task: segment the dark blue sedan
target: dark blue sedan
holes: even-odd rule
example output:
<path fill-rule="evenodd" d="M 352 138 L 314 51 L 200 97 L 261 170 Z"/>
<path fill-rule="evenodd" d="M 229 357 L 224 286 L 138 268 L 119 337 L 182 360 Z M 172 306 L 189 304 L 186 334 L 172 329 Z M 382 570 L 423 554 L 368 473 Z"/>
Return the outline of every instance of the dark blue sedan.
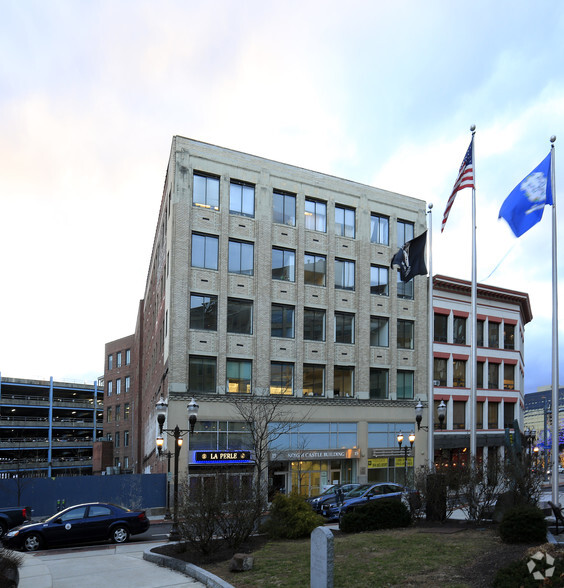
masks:
<path fill-rule="evenodd" d="M 115 543 L 125 543 L 131 535 L 139 534 L 148 530 L 150 523 L 144 511 L 132 511 L 126 508 L 112 504 L 95 502 L 77 505 L 65 509 L 39 523 L 26 524 L 15 528 L 8 532 L 2 539 L 3 546 L 13 549 L 22 549 L 26 551 L 34 551 L 47 547 L 77 543 L 86 543 L 109 540 Z"/>

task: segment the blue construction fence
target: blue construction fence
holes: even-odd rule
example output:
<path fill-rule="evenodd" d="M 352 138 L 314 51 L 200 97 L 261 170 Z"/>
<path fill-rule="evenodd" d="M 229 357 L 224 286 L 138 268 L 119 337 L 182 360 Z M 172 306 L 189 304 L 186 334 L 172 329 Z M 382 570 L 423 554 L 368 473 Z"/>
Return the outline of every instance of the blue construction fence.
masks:
<path fill-rule="evenodd" d="M 23 506 L 31 506 L 33 518 L 48 516 L 66 507 L 81 503 L 98 501 L 114 503 L 134 510 L 165 507 L 166 503 L 166 474 L 122 474 L 118 475 L 60 477 L 50 478 L 21 478 L 0 480 L 0 507 Z"/>

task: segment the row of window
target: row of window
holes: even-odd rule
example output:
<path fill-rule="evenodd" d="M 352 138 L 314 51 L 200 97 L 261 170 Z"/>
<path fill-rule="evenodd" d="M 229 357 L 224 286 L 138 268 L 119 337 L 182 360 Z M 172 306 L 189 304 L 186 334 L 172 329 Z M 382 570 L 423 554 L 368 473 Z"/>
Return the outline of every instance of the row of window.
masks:
<path fill-rule="evenodd" d="M 197 172 L 194 175 L 193 198 L 193 205 L 214 210 L 220 210 L 220 177 Z M 255 217 L 255 185 L 240 181 L 230 180 L 229 213 L 251 218 Z M 279 190 L 273 190 L 272 201 L 272 216 L 273 222 L 290 226 L 296 226 L 296 194 Z M 304 225 L 306 229 L 321 232 L 327 232 L 327 203 L 322 200 L 306 197 L 304 204 Z M 354 208 L 335 204 L 334 209 L 334 232 L 338 235 L 352 238 L 356 238 L 356 212 Z M 371 242 L 389 246 L 389 217 L 371 213 Z M 413 239 L 413 223 L 397 220 L 398 247 L 402 245 L 407 241 Z"/>
<path fill-rule="evenodd" d="M 215 394 L 217 390 L 217 361 L 215 357 L 189 356 L 189 388 L 191 393 Z M 252 394 L 252 361 L 245 359 L 227 359 L 225 388 L 228 393 Z M 294 395 L 296 392 L 294 384 L 295 374 L 295 363 L 273 361 L 270 365 L 270 395 Z M 317 364 L 302 364 L 302 396 L 324 397 L 326 392 L 326 366 Z M 334 366 L 333 397 L 355 397 L 355 368 L 351 366 Z M 389 397 L 389 369 L 370 368 L 370 399 L 385 399 Z M 414 371 L 397 370 L 397 399 L 414 399 Z"/>
<path fill-rule="evenodd" d="M 507 322 L 503 322 L 503 329 L 501 323 L 488 320 L 487 326 L 485 320 L 478 319 L 476 327 L 477 329 L 477 346 L 495 348 L 500 348 L 500 341 L 502 344 L 502 348 L 510 350 L 515 349 L 515 325 Z M 468 339 L 467 334 L 467 318 L 462 316 L 454 316 L 452 320 L 452 336 L 449 337 L 449 315 L 434 313 L 434 340 L 437 342 L 449 342 L 465 345 Z M 500 340 L 500 332 L 502 332 L 502 341 Z"/>
<path fill-rule="evenodd" d="M 115 422 L 121 422 L 121 405 L 115 405 L 115 407 L 109 405 L 106 410 L 106 423 L 112 423 L 115 417 Z M 123 406 L 123 420 L 129 420 L 130 412 L 130 404 L 126 402 Z"/>
<path fill-rule="evenodd" d="M 130 365 L 131 361 L 131 350 L 127 348 L 124 352 L 120 351 L 115 353 L 116 363 L 115 367 L 118 368 L 122 367 L 122 360 L 125 355 L 125 365 Z M 108 371 L 113 369 L 114 365 L 114 354 L 108 354 L 107 359 L 107 367 Z"/>
<path fill-rule="evenodd" d="M 190 329 L 217 331 L 218 321 L 218 297 L 214 295 L 198 294 L 190 294 Z M 228 333 L 253 334 L 253 301 L 228 298 L 226 324 Z M 271 337 L 295 338 L 295 305 L 271 304 Z M 326 309 L 304 308 L 303 340 L 326 341 Z M 355 313 L 334 312 L 335 343 L 355 343 Z M 370 316 L 370 346 L 389 347 L 389 317 Z M 414 320 L 397 319 L 397 347 L 404 349 L 414 349 Z"/>
<path fill-rule="evenodd" d="M 120 445 L 121 439 L 120 431 L 116 431 L 113 435 L 110 433 L 107 434 L 107 439 L 110 441 L 114 441 L 114 446 L 119 449 Z M 130 432 L 126 429 L 123 433 L 123 447 L 129 447 L 130 443 Z M 128 461 L 124 467 L 128 467 Z"/>
<path fill-rule="evenodd" d="M 476 403 L 476 425 L 477 429 L 484 429 L 484 416 L 486 420 L 487 429 L 491 429 L 512 428 L 515 416 L 515 403 L 507 402 L 503 402 L 503 414 L 500 414 L 500 409 L 501 403 L 496 401 L 487 401 L 487 411 L 484 411 L 484 402 L 480 401 Z M 447 429 L 467 429 L 469 420 L 466 413 L 468 401 L 452 399 L 452 416 L 449 416 L 447 410 L 447 421 L 442 425 Z M 440 401 L 435 400 L 435 412 L 434 417 L 436 430 L 440 430 L 440 423 L 437 408 Z"/>
<path fill-rule="evenodd" d="M 105 385 L 106 396 L 109 397 L 113 395 L 114 391 L 114 380 L 108 380 Z M 123 379 L 124 387 L 124 393 L 128 393 L 130 389 L 131 385 L 131 377 L 126 375 Z M 115 394 L 117 395 L 121 394 L 122 390 L 122 379 L 118 377 L 115 381 Z"/>
<path fill-rule="evenodd" d="M 214 270 L 218 270 L 219 256 L 219 237 L 215 235 L 192 233 L 192 250 L 191 263 L 192 267 Z M 254 276 L 254 243 L 237 240 L 229 239 L 228 248 L 228 269 L 230 273 Z M 273 246 L 272 252 L 271 279 L 296 282 L 296 251 Z M 326 287 L 327 265 L 327 259 L 325 255 L 310 253 L 304 253 L 304 284 Z M 334 263 L 334 287 L 338 289 L 355 290 L 355 261 L 335 258 Z M 384 266 L 372 265 L 370 269 L 371 293 L 385 296 L 389 296 L 389 268 Z M 413 282 L 404 283 L 398 277 L 398 297 L 405 298 L 413 298 Z"/>
<path fill-rule="evenodd" d="M 485 369 L 485 362 L 477 361 L 477 376 L 476 387 L 482 389 L 498 389 L 515 390 L 515 365 L 512 363 L 503 363 L 503 368 L 500 370 L 500 363 L 496 362 L 488 361 L 487 366 L 487 380 L 484 379 Z M 452 387 L 466 387 L 468 379 L 466 374 L 469 363 L 466 359 L 452 359 L 452 373 L 449 374 L 450 359 L 434 357 L 434 380 L 436 386 L 449 386 L 452 376 Z M 500 386 L 500 374 L 503 374 L 503 386 Z"/>

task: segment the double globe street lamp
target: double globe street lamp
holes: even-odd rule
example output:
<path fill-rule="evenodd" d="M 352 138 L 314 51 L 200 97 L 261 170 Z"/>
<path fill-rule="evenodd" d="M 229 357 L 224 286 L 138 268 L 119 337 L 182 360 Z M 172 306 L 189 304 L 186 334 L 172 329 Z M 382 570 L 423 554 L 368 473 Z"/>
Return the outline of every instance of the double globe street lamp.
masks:
<path fill-rule="evenodd" d="M 404 477 L 404 485 L 407 486 L 408 480 L 408 467 L 407 463 L 408 447 L 405 443 L 404 450 L 404 466 L 405 470 Z M 404 435 L 401 431 L 397 436 L 397 441 L 399 446 L 400 452 L 401 450 L 404 439 Z M 413 445 L 415 440 L 415 436 L 414 432 L 411 432 L 408 437 L 410 445 L 410 451 L 412 451 Z"/>
<path fill-rule="evenodd" d="M 163 428 L 165 423 L 168 409 L 168 403 L 161 397 L 159 401 L 156 405 L 157 420 L 159 428 L 159 433 L 156 439 L 156 445 L 159 456 L 161 455 L 164 444 L 163 432 L 175 439 L 174 456 L 174 487 L 173 491 L 174 495 L 173 523 L 169 537 L 169 541 L 178 541 L 180 537 L 178 526 L 178 481 L 179 459 L 180 450 L 182 446 L 184 436 L 193 433 L 197 419 L 199 406 L 193 398 L 187 406 L 189 426 L 191 428 L 184 430 L 177 425 L 172 429 L 167 429 Z"/>

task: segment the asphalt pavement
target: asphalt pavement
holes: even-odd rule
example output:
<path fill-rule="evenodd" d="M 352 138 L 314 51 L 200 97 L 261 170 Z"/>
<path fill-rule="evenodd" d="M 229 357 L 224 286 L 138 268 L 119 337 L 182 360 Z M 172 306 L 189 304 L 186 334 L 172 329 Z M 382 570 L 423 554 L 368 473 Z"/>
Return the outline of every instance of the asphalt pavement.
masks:
<path fill-rule="evenodd" d="M 23 554 L 23 563 L 19 570 L 20 580 L 18 588 L 112 588 L 116 586 L 123 588 L 202 588 L 206 585 L 182 573 L 143 560 L 143 554 L 145 550 L 165 543 L 167 541 L 147 542 L 134 542 L 118 545 L 91 546 L 87 548 L 47 550 Z"/>

